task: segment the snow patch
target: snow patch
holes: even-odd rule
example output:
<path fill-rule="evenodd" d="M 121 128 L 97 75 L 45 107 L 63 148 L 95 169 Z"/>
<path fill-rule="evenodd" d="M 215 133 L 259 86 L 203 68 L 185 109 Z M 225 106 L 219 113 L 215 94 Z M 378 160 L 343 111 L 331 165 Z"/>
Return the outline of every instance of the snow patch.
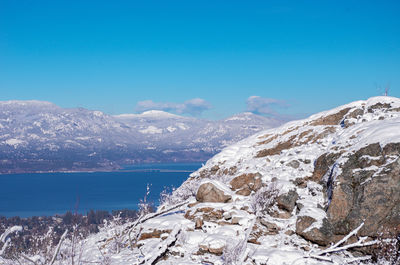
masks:
<path fill-rule="evenodd" d="M 150 126 L 145 129 L 139 130 L 140 133 L 145 134 L 160 134 L 162 133 L 162 129 L 158 128 L 154 126 Z"/>
<path fill-rule="evenodd" d="M 17 148 L 20 145 L 25 143 L 27 142 L 18 139 L 12 138 L 11 139 L 7 139 L 5 142 L 6 144 L 15 147 L 13 148 Z"/>

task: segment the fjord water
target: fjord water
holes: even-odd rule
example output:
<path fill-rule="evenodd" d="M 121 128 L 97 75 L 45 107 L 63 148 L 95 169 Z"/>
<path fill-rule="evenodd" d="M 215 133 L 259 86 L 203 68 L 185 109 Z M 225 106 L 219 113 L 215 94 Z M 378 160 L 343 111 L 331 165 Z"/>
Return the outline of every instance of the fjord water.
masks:
<path fill-rule="evenodd" d="M 166 188 L 179 187 L 182 182 L 187 179 L 190 173 L 198 169 L 202 165 L 196 162 L 189 164 L 150 164 L 130 166 L 116 172 L 104 172 L 48 173 L 22 174 L 12 174 L 0 175 L 0 215 L 8 217 L 17 216 L 24 217 L 60 214 L 70 211 L 85 214 L 91 209 L 98 210 L 137 209 L 137 205 L 146 193 L 147 184 L 151 185 L 148 199 L 157 205 L 160 192 Z"/>

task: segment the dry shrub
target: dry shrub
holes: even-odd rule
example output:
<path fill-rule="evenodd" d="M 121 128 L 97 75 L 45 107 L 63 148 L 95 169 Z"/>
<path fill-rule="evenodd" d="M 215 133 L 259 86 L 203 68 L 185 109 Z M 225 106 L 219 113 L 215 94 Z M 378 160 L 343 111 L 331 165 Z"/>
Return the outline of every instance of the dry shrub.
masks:
<path fill-rule="evenodd" d="M 250 205 L 251 206 L 251 210 L 258 216 L 262 216 L 271 213 L 276 202 L 276 198 L 278 197 L 279 193 L 275 182 L 273 182 L 268 185 L 269 186 L 263 187 L 256 192 L 252 198 Z"/>
<path fill-rule="evenodd" d="M 377 262 L 377 264 L 387 265 L 391 265 L 400 264 L 400 233 L 398 233 L 397 237 L 392 238 L 387 236 L 389 233 L 385 231 L 385 232 L 380 233 L 378 239 L 379 242 L 377 247 L 375 250 L 373 259 Z"/>

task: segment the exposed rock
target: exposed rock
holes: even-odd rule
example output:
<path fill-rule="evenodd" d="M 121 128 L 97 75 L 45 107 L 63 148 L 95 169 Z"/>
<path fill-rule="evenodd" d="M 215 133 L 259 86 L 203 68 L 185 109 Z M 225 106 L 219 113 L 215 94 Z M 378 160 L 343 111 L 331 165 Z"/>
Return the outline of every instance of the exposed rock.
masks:
<path fill-rule="evenodd" d="M 364 110 L 362 109 L 358 109 L 360 108 L 356 109 L 347 115 L 348 118 L 353 118 L 357 119 L 358 117 L 363 115 L 364 114 Z"/>
<path fill-rule="evenodd" d="M 218 165 L 215 165 L 210 169 L 210 173 L 213 174 L 214 174 L 220 169 Z"/>
<path fill-rule="evenodd" d="M 243 218 L 235 216 L 233 218 L 232 216 L 231 223 L 234 224 L 239 224 L 239 221 Z"/>
<path fill-rule="evenodd" d="M 203 221 L 202 218 L 199 217 L 195 219 L 195 229 L 201 229 L 203 225 Z"/>
<path fill-rule="evenodd" d="M 288 230 L 284 232 L 286 233 L 285 234 L 289 236 L 293 235 L 294 234 L 296 233 L 292 230 Z"/>
<path fill-rule="evenodd" d="M 160 238 L 162 234 L 169 233 L 171 233 L 172 230 L 159 230 L 155 229 L 151 232 L 144 232 L 140 234 L 140 236 L 138 240 L 139 241 L 151 238 Z"/>
<path fill-rule="evenodd" d="M 185 213 L 184 217 L 187 219 L 192 220 L 194 220 L 194 217 L 196 216 L 192 215 L 192 211 L 191 210 L 187 210 Z"/>
<path fill-rule="evenodd" d="M 223 226 L 228 225 L 232 225 L 231 222 L 230 222 L 223 220 L 222 221 L 218 221 L 217 224 Z"/>
<path fill-rule="evenodd" d="M 226 195 L 223 191 L 219 189 L 213 184 L 208 182 L 209 183 L 203 183 L 198 189 L 196 196 L 197 201 L 202 202 L 218 202 L 225 203 L 232 199 L 230 195 Z"/>
<path fill-rule="evenodd" d="M 223 218 L 224 211 L 220 209 L 215 209 L 211 207 L 203 207 L 201 208 L 196 209 L 194 213 L 193 214 L 191 210 L 187 210 L 184 216 L 187 219 L 197 222 L 197 219 L 201 219 L 202 222 L 206 221 L 217 222 Z"/>
<path fill-rule="evenodd" d="M 263 141 L 258 143 L 258 145 L 264 145 L 269 143 L 276 139 L 279 135 L 274 135 L 274 136 L 267 139 Z M 269 134 L 268 136 L 270 136 Z"/>
<path fill-rule="evenodd" d="M 247 187 L 245 187 L 236 192 L 237 195 L 245 196 L 249 196 L 251 193 L 251 189 Z"/>
<path fill-rule="evenodd" d="M 222 255 L 223 253 L 223 249 L 224 251 L 225 246 L 221 247 L 208 247 L 208 251 L 212 254 L 218 255 Z"/>
<path fill-rule="evenodd" d="M 311 180 L 318 183 L 321 181 L 323 176 L 327 173 L 329 169 L 340 155 L 341 154 L 335 153 L 325 153 L 323 154 L 317 158 L 314 164 L 314 171 Z"/>
<path fill-rule="evenodd" d="M 400 229 L 400 143 L 392 143 L 387 145 L 383 148 L 377 143 L 364 147 L 347 157 L 347 161 L 342 165 L 340 165 L 341 171 L 340 175 L 336 176 L 335 181 L 336 185 L 332 184 L 332 197 L 327 212 L 327 219 L 324 219 L 322 227 L 318 228 L 308 229 L 315 222 L 314 218 L 307 216 L 302 216 L 298 218 L 296 225 L 296 233 L 309 240 L 321 245 L 327 245 L 334 238 L 342 237 L 350 232 L 363 222 L 365 224 L 358 234 L 362 236 L 377 237 L 379 233 L 385 231 L 387 236 L 392 238 L 398 236 Z M 314 178 L 316 181 L 323 176 L 336 156 L 331 154 L 325 154 L 318 158 L 316 164 L 314 172 Z"/>
<path fill-rule="evenodd" d="M 233 175 L 237 172 L 237 168 L 236 166 L 232 166 L 234 167 L 226 168 L 224 169 L 223 172 L 224 175 Z"/>
<path fill-rule="evenodd" d="M 370 112 L 370 113 L 374 111 L 372 110 L 379 109 L 390 109 L 391 107 L 392 106 L 388 103 L 383 103 L 379 102 L 373 105 L 368 108 L 368 112 Z"/>
<path fill-rule="evenodd" d="M 222 219 L 223 217 L 223 210 L 217 209 L 219 210 L 214 209 L 213 211 L 206 213 L 205 213 L 202 215 L 202 219 L 205 221 L 212 221 L 214 222 Z"/>
<path fill-rule="evenodd" d="M 312 122 L 311 125 L 315 126 L 320 125 L 337 125 L 342 121 L 344 116 L 350 109 L 351 108 L 345 108 L 338 112 L 337 113 L 326 116 L 324 116 Z"/>
<path fill-rule="evenodd" d="M 320 245 L 326 245 L 330 243 L 331 241 L 332 232 L 328 222 L 324 218 L 323 224 L 321 228 L 315 228 L 309 229 L 310 226 L 316 221 L 313 217 L 307 216 L 301 216 L 297 218 L 296 227 L 296 234 L 297 234 L 312 242 L 316 243 Z"/>
<path fill-rule="evenodd" d="M 199 205 L 199 202 L 195 202 L 193 203 L 189 203 L 188 206 L 190 208 L 196 206 L 198 203 Z"/>
<path fill-rule="evenodd" d="M 361 149 L 349 157 L 348 161 L 342 166 L 342 174 L 337 176 L 337 180 L 340 184 L 334 188 L 332 199 L 327 213 L 335 234 L 345 234 L 349 232 L 360 224 L 363 219 L 366 223 L 360 232 L 361 235 L 375 237 L 379 231 L 389 231 L 390 236 L 397 236 L 400 230 L 400 144 L 396 143 L 386 145 L 382 151 L 379 144 L 373 144 Z M 381 171 L 365 170 L 357 170 L 355 175 L 355 170 L 368 166 L 385 163 L 385 159 L 381 153 L 389 153 L 398 157 L 394 161 L 388 164 Z M 365 154 L 374 157 L 379 157 L 368 165 L 362 158 Z"/>
<path fill-rule="evenodd" d="M 275 218 L 285 219 L 289 219 L 292 216 L 291 213 L 285 210 L 282 210 L 278 211 L 274 211 L 270 212 L 270 215 Z"/>
<path fill-rule="evenodd" d="M 269 222 L 263 219 L 260 219 L 260 223 L 267 228 L 268 234 L 272 235 L 274 234 L 278 234 L 281 229 L 280 230 L 279 226 L 274 223 Z"/>
<path fill-rule="evenodd" d="M 293 182 L 295 185 L 300 187 L 301 188 L 305 188 L 307 185 L 307 180 L 303 178 L 296 178 Z"/>
<path fill-rule="evenodd" d="M 207 252 L 216 255 L 222 255 L 223 251 L 226 246 L 226 242 L 222 240 L 218 239 L 211 239 L 210 241 L 201 243 L 199 246 L 199 250 L 204 253 Z"/>
<path fill-rule="evenodd" d="M 293 141 L 296 136 L 297 135 L 294 135 L 287 140 L 288 141 L 278 143 L 277 145 L 269 149 L 265 149 L 258 152 L 256 156 L 256 158 L 264 157 L 269 156 L 280 154 L 282 150 L 285 150 L 293 147 L 296 146 L 296 142 L 295 144 Z"/>
<path fill-rule="evenodd" d="M 234 178 L 230 183 L 232 191 L 233 190 L 238 190 L 235 194 L 246 196 L 250 195 L 252 191 L 256 191 L 260 189 L 262 185 L 261 176 L 259 173 L 250 173 L 246 174 L 243 174 Z"/>
<path fill-rule="evenodd" d="M 382 151 L 384 157 L 389 156 L 398 156 L 399 154 L 400 147 L 400 143 L 393 143 L 385 145 Z"/>
<path fill-rule="evenodd" d="M 277 204 L 279 208 L 285 210 L 289 212 L 292 212 L 295 207 L 298 196 L 297 192 L 294 190 L 290 190 L 288 193 L 279 195 L 277 198 Z"/>
<path fill-rule="evenodd" d="M 337 127 L 330 126 L 328 127 L 326 127 L 323 131 L 318 134 L 314 135 L 311 137 L 309 142 L 311 143 L 315 143 L 319 141 L 317 140 L 321 140 L 325 138 L 329 135 L 335 133 L 337 129 L 335 128 Z M 305 143 L 307 143 L 306 141 Z"/>
<path fill-rule="evenodd" d="M 288 163 L 286 165 L 291 167 L 295 169 L 296 169 L 300 166 L 300 162 L 296 160 L 293 160 Z"/>

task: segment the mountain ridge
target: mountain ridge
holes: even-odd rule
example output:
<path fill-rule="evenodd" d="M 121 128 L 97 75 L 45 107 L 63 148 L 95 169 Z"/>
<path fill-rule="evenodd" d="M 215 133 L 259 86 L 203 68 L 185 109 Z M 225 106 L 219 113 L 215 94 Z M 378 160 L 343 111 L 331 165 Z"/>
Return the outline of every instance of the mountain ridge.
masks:
<path fill-rule="evenodd" d="M 150 111 L 139 114 L 108 115 L 100 111 L 77 108 L 61 108 L 51 102 L 31 101 L 14 101 L 0 102 L 0 173 L 36 172 L 51 171 L 114 170 L 119 168 L 124 164 L 138 163 L 177 162 L 185 162 L 204 161 L 227 145 L 248 136 L 253 133 L 283 123 L 278 120 L 255 116 L 245 122 L 239 122 L 211 121 L 181 116 L 161 111 Z"/>

